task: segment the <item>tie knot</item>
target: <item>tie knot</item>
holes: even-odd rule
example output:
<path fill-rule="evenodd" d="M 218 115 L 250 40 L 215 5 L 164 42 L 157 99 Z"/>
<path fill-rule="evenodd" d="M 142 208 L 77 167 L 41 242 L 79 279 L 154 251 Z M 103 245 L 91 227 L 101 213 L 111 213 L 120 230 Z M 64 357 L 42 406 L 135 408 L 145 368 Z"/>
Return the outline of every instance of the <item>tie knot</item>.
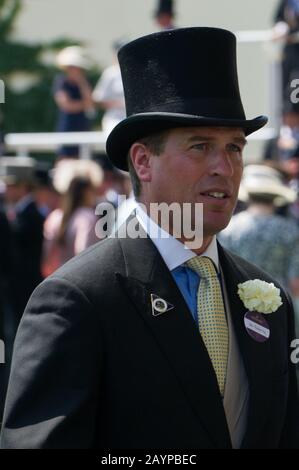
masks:
<path fill-rule="evenodd" d="M 217 278 L 217 273 L 214 265 L 211 259 L 205 256 L 196 256 L 187 261 L 186 264 L 187 266 L 197 272 L 201 278 L 205 278 L 206 279 L 211 278 L 216 276 Z"/>

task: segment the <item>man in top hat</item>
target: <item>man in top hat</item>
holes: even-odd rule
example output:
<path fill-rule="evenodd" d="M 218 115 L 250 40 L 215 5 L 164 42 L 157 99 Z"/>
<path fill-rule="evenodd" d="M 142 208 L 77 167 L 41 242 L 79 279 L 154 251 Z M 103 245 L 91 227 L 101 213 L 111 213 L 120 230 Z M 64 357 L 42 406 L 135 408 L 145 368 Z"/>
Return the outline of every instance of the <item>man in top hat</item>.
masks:
<path fill-rule="evenodd" d="M 268 274 L 225 250 L 217 243 L 215 235 L 228 224 L 236 202 L 242 173 L 242 153 L 246 136 L 266 124 L 266 117 L 246 119 L 240 98 L 236 67 L 236 38 L 230 31 L 212 28 L 186 28 L 148 35 L 127 44 L 119 52 L 126 101 L 127 117 L 113 129 L 107 141 L 107 152 L 114 165 L 123 170 L 128 168 L 128 160 L 138 207 L 115 237 L 108 238 L 69 262 L 37 288 L 27 307 L 17 335 L 1 439 L 1 448 L 166 448 L 170 449 L 233 448 L 273 448 L 298 446 L 298 400 L 294 366 L 290 360 L 290 343 L 294 336 L 292 307 L 288 295 Z M 163 203 L 166 210 L 174 202 L 179 210 L 187 203 L 192 225 L 203 207 L 202 240 L 200 230 L 192 237 L 185 233 L 175 236 L 174 225 L 184 226 L 188 216 L 171 217 L 167 232 L 162 217 L 152 216 L 153 203 Z M 252 282 L 246 290 L 243 283 L 256 280 L 263 281 L 259 299 L 249 297 L 256 307 L 247 303 L 246 296 L 252 288 Z"/>

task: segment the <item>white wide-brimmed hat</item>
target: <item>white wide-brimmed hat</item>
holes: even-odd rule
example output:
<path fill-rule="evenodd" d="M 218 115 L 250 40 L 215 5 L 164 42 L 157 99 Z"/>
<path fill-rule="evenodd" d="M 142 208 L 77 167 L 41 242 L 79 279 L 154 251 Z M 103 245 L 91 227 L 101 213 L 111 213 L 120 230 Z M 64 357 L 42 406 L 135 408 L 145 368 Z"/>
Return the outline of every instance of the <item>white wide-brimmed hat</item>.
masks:
<path fill-rule="evenodd" d="M 70 66 L 78 67 L 86 70 L 90 68 L 91 64 L 90 60 L 87 56 L 83 48 L 79 46 L 70 46 L 61 50 L 58 54 L 56 60 L 57 66 L 60 68 L 64 68 Z"/>
<path fill-rule="evenodd" d="M 297 198 L 297 192 L 285 184 L 281 173 L 273 168 L 265 165 L 252 165 L 254 164 L 245 166 L 240 187 L 240 192 L 243 201 L 248 200 L 251 195 L 269 196 L 273 196 L 273 203 L 277 206 L 293 203 Z"/>
<path fill-rule="evenodd" d="M 91 160 L 86 160 L 64 159 L 59 162 L 56 166 L 53 171 L 53 185 L 56 190 L 61 194 L 65 194 L 69 189 L 70 185 L 74 178 L 79 177 L 89 179 L 91 183 L 95 188 L 99 187 L 102 183 L 104 175 L 102 170 L 99 165 L 95 162 Z"/>

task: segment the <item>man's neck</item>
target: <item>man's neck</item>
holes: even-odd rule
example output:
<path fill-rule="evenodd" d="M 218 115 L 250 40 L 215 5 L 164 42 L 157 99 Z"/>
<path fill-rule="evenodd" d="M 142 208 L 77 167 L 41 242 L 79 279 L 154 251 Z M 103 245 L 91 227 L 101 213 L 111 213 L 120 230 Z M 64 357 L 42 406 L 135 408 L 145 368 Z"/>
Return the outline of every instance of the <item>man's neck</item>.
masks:
<path fill-rule="evenodd" d="M 206 237 L 203 238 L 202 243 L 200 248 L 196 249 L 192 249 L 190 250 L 197 254 L 195 255 L 200 255 L 206 251 L 213 239 L 213 235 Z M 182 243 L 184 243 L 183 239 L 182 241 L 181 239 Z"/>
<path fill-rule="evenodd" d="M 161 220 L 157 220 L 155 216 L 156 212 L 151 213 L 150 208 L 150 203 L 145 202 L 141 200 L 136 201 L 146 213 L 148 217 L 149 217 L 160 227 L 168 233 L 179 241 L 187 246 L 190 242 L 190 239 L 186 238 L 183 236 L 176 236 L 174 233 L 173 225 L 169 219 L 165 227 L 162 223 L 161 225 Z M 195 240 L 191 240 L 192 242 L 192 247 L 189 248 L 197 255 L 200 255 L 206 251 L 213 239 L 213 235 L 207 235 L 203 234 L 203 236 L 198 244 L 199 248 L 193 248 L 194 245 L 196 245 Z M 181 233 L 183 232 L 181 229 Z"/>

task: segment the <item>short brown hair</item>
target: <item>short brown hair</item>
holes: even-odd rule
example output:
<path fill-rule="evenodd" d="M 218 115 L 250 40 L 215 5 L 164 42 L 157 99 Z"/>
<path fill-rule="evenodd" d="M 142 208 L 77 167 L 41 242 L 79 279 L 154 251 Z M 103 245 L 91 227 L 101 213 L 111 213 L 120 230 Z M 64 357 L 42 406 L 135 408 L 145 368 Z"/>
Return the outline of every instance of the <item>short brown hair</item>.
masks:
<path fill-rule="evenodd" d="M 166 139 L 168 135 L 169 131 L 161 131 L 142 138 L 136 141 L 141 143 L 149 149 L 151 153 L 158 156 L 163 152 L 165 144 Z M 141 192 L 141 183 L 139 179 L 133 164 L 130 155 L 129 151 L 127 158 L 128 167 L 132 183 L 133 192 L 136 199 L 140 196 Z"/>

